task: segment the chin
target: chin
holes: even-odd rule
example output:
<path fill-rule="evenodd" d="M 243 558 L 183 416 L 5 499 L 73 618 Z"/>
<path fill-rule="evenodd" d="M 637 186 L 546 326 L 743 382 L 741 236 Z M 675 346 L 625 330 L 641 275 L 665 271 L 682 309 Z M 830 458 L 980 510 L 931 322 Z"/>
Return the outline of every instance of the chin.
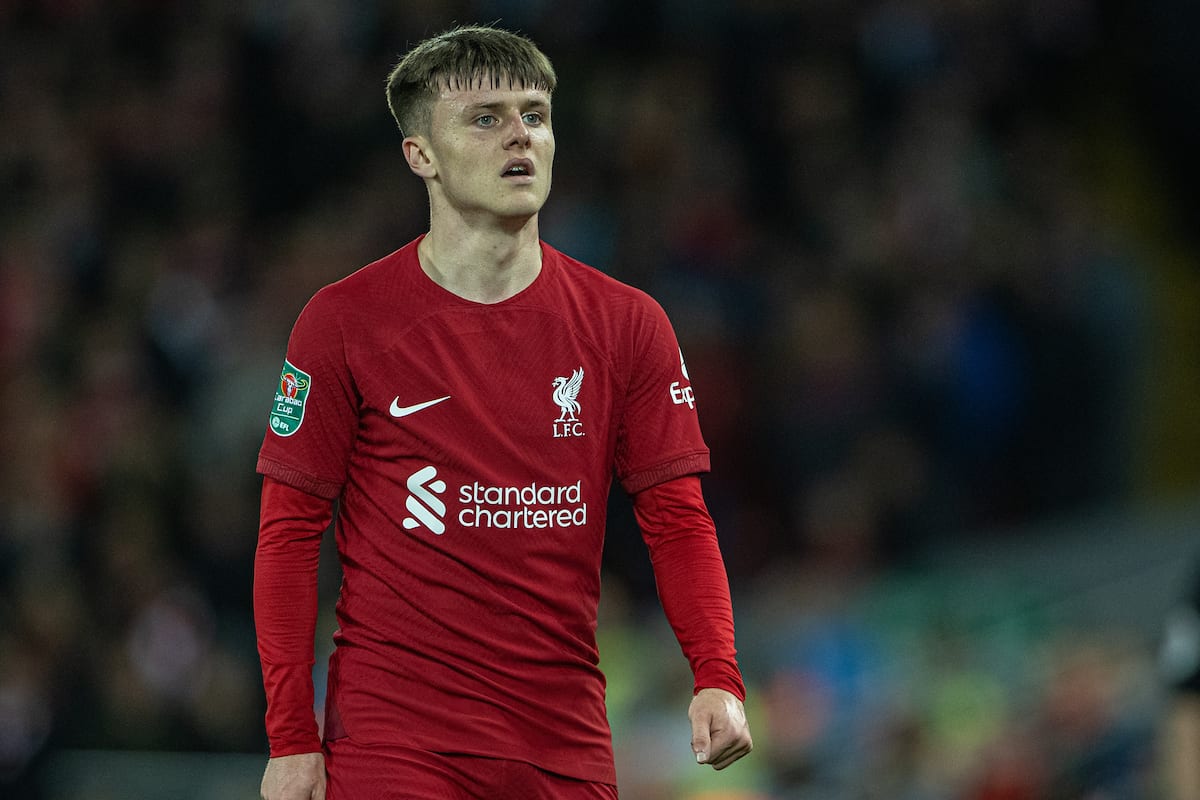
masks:
<path fill-rule="evenodd" d="M 535 202 L 521 203 L 514 203 L 498 210 L 497 215 L 504 218 L 516 220 L 527 219 L 537 215 L 544 206 L 545 201 L 543 199 Z"/>

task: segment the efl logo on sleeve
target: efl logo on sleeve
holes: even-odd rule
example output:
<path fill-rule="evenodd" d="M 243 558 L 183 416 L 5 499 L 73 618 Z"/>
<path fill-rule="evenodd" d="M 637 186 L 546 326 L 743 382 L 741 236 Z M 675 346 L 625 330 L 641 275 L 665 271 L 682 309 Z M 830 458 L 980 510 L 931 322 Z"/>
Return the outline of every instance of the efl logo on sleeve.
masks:
<path fill-rule="evenodd" d="M 298 430 L 303 420 L 306 401 L 311 384 L 311 376 L 293 365 L 285 359 L 270 418 L 270 430 L 282 437 L 288 437 Z"/>

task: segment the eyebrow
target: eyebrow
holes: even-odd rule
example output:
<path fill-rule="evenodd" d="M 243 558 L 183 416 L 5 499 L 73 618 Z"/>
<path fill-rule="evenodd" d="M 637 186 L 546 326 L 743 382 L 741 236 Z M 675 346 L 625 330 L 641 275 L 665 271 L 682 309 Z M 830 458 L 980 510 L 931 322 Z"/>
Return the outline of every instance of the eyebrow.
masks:
<path fill-rule="evenodd" d="M 464 113 L 468 114 L 480 111 L 497 111 L 508 106 L 509 103 L 502 101 L 495 101 L 486 103 L 473 103 L 464 107 Z M 551 107 L 549 102 L 540 98 L 531 98 L 516 104 L 523 109 L 536 109 L 540 110 L 544 109 L 548 110 Z"/>

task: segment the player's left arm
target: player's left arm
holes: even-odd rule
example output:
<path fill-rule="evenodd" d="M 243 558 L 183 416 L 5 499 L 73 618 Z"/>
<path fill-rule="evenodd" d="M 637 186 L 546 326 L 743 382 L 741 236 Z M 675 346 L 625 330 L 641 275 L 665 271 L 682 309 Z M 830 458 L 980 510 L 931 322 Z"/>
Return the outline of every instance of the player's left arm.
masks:
<path fill-rule="evenodd" d="M 688 475 L 659 483 L 634 494 L 634 511 L 649 551 L 662 606 L 694 674 L 694 696 L 688 711 L 692 729 L 692 749 L 698 762 L 721 770 L 751 751 L 753 742 L 744 710 L 745 689 L 736 659 L 732 606 L 727 575 L 715 533 L 715 527 L 705 505 L 698 475 Z"/>

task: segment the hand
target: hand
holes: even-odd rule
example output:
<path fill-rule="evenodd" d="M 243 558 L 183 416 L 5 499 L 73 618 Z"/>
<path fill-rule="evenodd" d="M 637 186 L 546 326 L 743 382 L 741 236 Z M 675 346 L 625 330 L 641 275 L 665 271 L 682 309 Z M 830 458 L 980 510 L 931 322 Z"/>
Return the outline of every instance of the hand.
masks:
<path fill-rule="evenodd" d="M 326 792 L 326 779 L 324 753 L 314 752 L 279 757 L 269 759 L 259 792 L 263 800 L 325 800 Z"/>
<path fill-rule="evenodd" d="M 696 756 L 697 763 L 710 765 L 717 770 L 723 769 L 750 752 L 753 744 L 742 702 L 729 692 L 721 689 L 707 688 L 699 691 L 692 700 L 688 713 L 692 728 L 692 749 Z"/>

